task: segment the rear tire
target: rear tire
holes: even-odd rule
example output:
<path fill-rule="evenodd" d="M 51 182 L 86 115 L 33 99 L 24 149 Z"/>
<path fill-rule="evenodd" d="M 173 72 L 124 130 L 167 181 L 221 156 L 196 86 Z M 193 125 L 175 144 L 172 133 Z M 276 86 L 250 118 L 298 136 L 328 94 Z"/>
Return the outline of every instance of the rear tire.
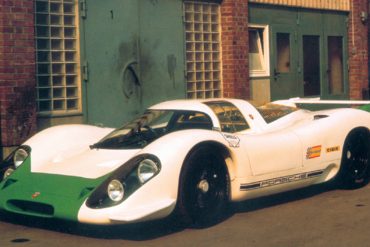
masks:
<path fill-rule="evenodd" d="M 349 189 L 354 189 L 359 188 L 368 184 L 370 177 L 370 135 L 368 129 L 358 129 L 350 133 L 350 134 L 346 139 L 343 148 L 341 167 L 338 176 L 339 181 L 338 181 L 342 188 Z"/>
<path fill-rule="evenodd" d="M 227 208 L 229 196 L 229 178 L 225 163 L 221 155 L 216 150 L 212 150 L 207 147 L 201 147 L 190 154 L 184 164 L 181 174 L 180 179 L 178 200 L 177 209 L 183 222 L 186 226 L 199 227 L 206 227 L 214 224 L 220 221 L 225 213 Z"/>

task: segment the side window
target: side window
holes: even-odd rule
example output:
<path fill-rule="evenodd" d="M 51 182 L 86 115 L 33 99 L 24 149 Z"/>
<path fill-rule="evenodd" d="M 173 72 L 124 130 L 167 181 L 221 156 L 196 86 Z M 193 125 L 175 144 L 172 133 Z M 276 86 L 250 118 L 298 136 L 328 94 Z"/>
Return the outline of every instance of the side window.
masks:
<path fill-rule="evenodd" d="M 260 106 L 256 108 L 259 112 L 266 122 L 266 123 L 270 123 L 287 115 L 293 112 L 298 110 L 298 108 L 294 107 L 287 106 L 270 103 L 267 104 L 262 106 Z"/>
<path fill-rule="evenodd" d="M 232 133 L 242 131 L 250 128 L 247 122 L 242 114 L 238 109 L 237 107 L 232 104 L 228 102 L 206 102 L 208 103 L 204 103 L 209 106 L 217 116 L 219 120 L 221 127 L 221 131 L 223 132 L 227 132 Z"/>
<path fill-rule="evenodd" d="M 328 68 L 329 92 L 332 95 L 340 95 L 344 93 L 344 86 L 343 63 L 343 36 L 328 36 L 327 44 L 328 50 Z"/>
<path fill-rule="evenodd" d="M 171 129 L 174 130 L 195 129 L 207 129 L 211 130 L 213 126 L 211 119 L 206 114 L 199 112 L 180 112 L 175 114 L 177 115 L 174 118 L 174 122 L 170 124 L 172 125 Z"/>
<path fill-rule="evenodd" d="M 290 34 L 288 33 L 276 33 L 276 47 L 277 45 L 276 56 L 277 61 L 276 64 L 276 69 L 278 73 L 286 73 L 290 72 L 291 68 L 291 63 L 290 58 L 291 54 L 290 53 L 291 48 L 290 41 Z"/>
<path fill-rule="evenodd" d="M 249 25 L 249 52 L 250 74 L 252 77 L 265 76 L 269 76 L 269 61 L 268 30 L 268 26 L 264 25 Z"/>

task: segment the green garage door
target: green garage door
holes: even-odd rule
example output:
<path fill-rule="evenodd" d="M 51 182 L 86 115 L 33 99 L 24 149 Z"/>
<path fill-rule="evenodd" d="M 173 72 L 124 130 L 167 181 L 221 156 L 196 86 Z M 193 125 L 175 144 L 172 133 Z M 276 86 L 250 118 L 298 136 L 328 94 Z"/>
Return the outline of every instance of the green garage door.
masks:
<path fill-rule="evenodd" d="M 84 114 L 88 123 L 109 126 L 119 126 L 150 105 L 166 99 L 185 98 L 184 63 L 184 39 L 182 17 L 182 1 L 165 0 L 159 1 L 137 0 L 110 0 L 102 1 L 86 0 L 80 5 L 81 39 L 81 69 L 84 82 L 83 92 L 84 102 Z"/>
<path fill-rule="evenodd" d="M 347 43 L 347 18 L 348 14 L 346 12 L 324 11 L 305 9 L 274 7 L 265 5 L 251 4 L 249 7 L 249 20 L 250 24 L 268 25 L 270 33 L 269 39 L 270 55 L 270 88 L 271 100 L 274 100 L 293 97 L 317 97 L 333 99 L 340 99 L 347 98 L 348 94 Z"/>

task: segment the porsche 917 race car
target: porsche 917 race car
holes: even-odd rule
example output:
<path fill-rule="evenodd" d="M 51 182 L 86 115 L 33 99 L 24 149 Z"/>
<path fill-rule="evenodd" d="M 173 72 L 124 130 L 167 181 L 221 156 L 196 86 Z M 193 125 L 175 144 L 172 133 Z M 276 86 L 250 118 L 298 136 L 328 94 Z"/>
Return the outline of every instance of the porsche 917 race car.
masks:
<path fill-rule="evenodd" d="M 281 101 L 256 107 L 244 100 L 230 99 L 208 99 L 204 100 L 179 100 L 163 102 L 149 108 L 139 117 L 117 129 L 113 129 L 86 125 L 64 125 L 49 128 L 36 134 L 13 152 L 0 166 L 0 210 L 17 214 L 76 221 L 91 224 L 124 224 L 158 219 L 174 215 L 185 222 L 197 224 L 205 224 L 219 217 L 230 202 L 236 202 L 300 188 L 333 180 L 339 185 L 349 188 L 357 188 L 367 184 L 370 176 L 369 162 L 370 146 L 369 140 L 370 114 L 364 111 L 349 108 L 315 111 L 310 111 L 297 108 L 294 101 Z"/>

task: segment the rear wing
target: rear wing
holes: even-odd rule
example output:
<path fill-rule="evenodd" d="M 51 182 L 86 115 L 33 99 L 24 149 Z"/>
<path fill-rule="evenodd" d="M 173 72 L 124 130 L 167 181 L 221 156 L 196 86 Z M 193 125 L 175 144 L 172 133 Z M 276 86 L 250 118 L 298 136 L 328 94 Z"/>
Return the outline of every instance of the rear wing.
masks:
<path fill-rule="evenodd" d="M 344 105 L 359 106 L 363 106 L 359 108 L 361 108 L 365 110 L 370 111 L 370 101 L 368 100 L 322 100 L 319 98 L 289 98 L 291 99 L 274 101 L 273 103 L 283 105 L 294 107 L 296 107 L 296 104 L 302 104 L 323 105 Z"/>

